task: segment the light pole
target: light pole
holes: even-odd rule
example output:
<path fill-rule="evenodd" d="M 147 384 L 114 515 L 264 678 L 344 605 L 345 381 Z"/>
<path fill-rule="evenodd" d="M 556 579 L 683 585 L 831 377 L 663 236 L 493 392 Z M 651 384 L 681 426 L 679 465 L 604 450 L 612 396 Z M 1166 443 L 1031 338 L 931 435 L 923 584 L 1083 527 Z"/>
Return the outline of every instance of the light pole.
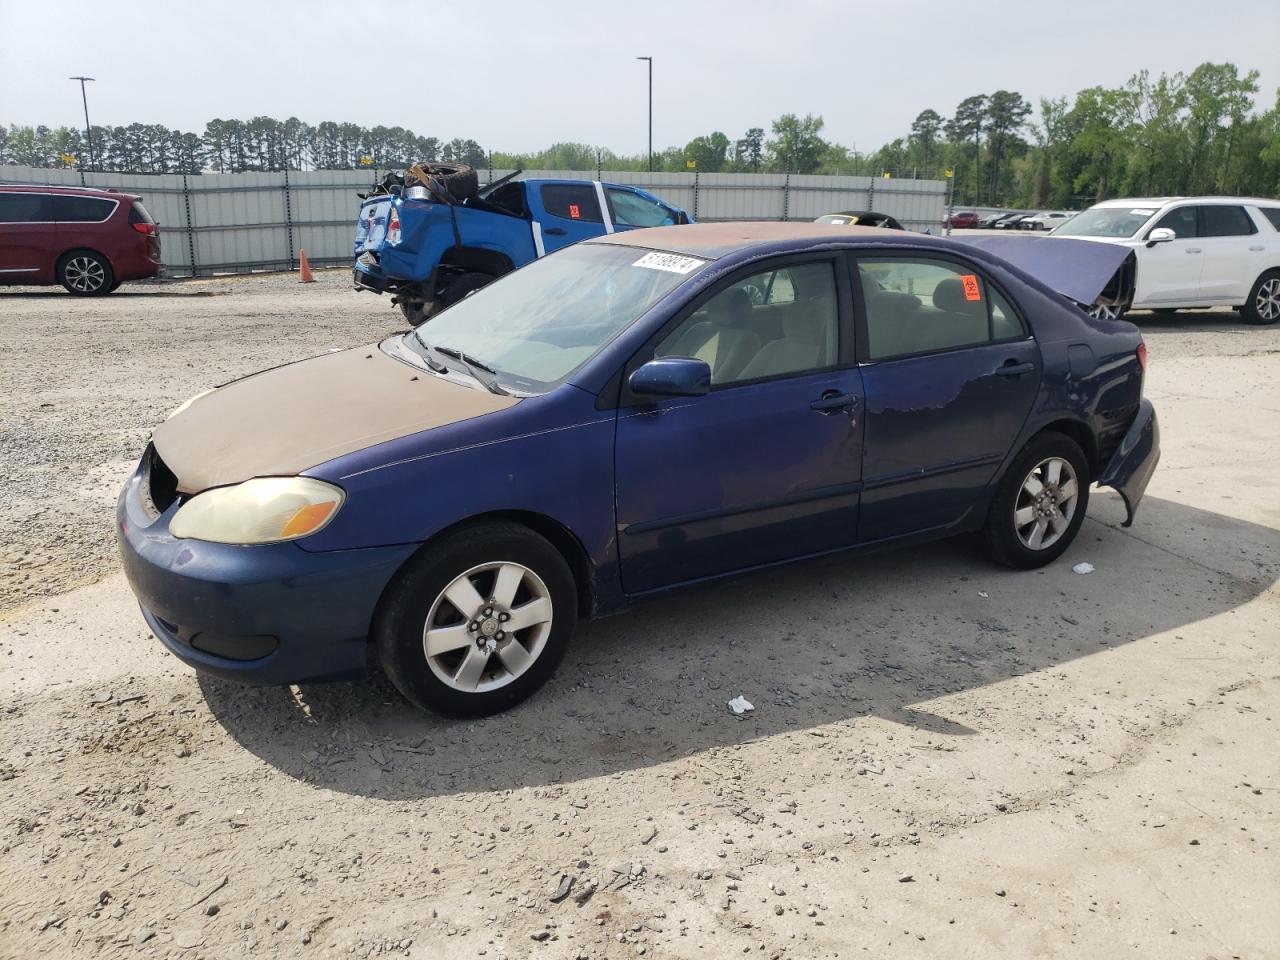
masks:
<path fill-rule="evenodd" d="M 653 101 L 653 89 L 652 85 L 653 71 L 653 56 L 637 56 L 637 60 L 647 61 L 648 65 L 648 166 L 649 172 L 653 172 L 653 139 L 652 135 Z"/>
<path fill-rule="evenodd" d="M 85 83 L 94 81 L 94 78 L 85 76 L 75 76 L 69 78 L 80 82 L 82 93 L 82 100 L 84 107 L 86 134 L 91 164 L 96 166 L 96 158 L 94 150 L 87 106 L 87 97 Z M 80 169 L 84 169 L 83 162 Z"/>

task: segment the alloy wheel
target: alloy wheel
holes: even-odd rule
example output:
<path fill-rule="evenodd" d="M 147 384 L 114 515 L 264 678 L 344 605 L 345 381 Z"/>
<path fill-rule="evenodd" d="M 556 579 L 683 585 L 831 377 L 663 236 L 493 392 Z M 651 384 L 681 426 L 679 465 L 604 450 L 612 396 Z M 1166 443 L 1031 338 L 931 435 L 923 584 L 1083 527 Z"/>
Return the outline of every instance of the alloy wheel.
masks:
<path fill-rule="evenodd" d="M 423 632 L 423 650 L 430 669 L 442 682 L 462 693 L 483 693 L 512 683 L 533 665 L 546 646 L 552 627 L 553 607 L 549 590 L 538 574 L 521 564 L 507 561 L 480 564 L 458 576 L 439 594 L 428 614 Z"/>
<path fill-rule="evenodd" d="M 1273 322 L 1280 318 L 1280 277 L 1272 277 L 1260 284 L 1255 300 L 1255 311 L 1260 318 L 1268 322 Z"/>
<path fill-rule="evenodd" d="M 1074 470 L 1068 461 L 1059 457 L 1050 457 L 1037 464 L 1024 480 L 1015 503 L 1013 515 L 1014 525 L 1019 539 L 1024 546 L 1035 551 L 1048 549 L 1066 533 L 1074 516 L 1079 494 L 1078 481 Z"/>
<path fill-rule="evenodd" d="M 1088 311 L 1089 315 L 1094 319 L 1117 320 L 1121 317 L 1124 311 L 1123 306 L 1116 304 L 1097 304 Z"/>
<path fill-rule="evenodd" d="M 99 290 L 106 284 L 106 274 L 102 264 L 94 258 L 86 256 L 77 256 L 67 261 L 64 270 L 67 284 L 77 291 L 84 293 L 93 293 Z"/>

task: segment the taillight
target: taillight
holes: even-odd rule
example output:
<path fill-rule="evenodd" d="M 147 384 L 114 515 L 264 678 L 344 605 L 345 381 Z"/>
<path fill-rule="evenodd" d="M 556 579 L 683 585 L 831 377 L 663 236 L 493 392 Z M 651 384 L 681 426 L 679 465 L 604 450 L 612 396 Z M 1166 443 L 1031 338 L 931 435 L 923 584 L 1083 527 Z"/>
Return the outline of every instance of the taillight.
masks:
<path fill-rule="evenodd" d="M 391 244 L 399 244 L 401 240 L 401 230 L 400 219 L 396 208 L 392 205 L 388 218 L 388 222 L 386 238 L 387 242 Z"/>
<path fill-rule="evenodd" d="M 1141 342 L 1136 351 L 1136 356 L 1140 366 L 1141 370 L 1145 372 L 1147 365 L 1147 350 L 1144 342 Z"/>
<path fill-rule="evenodd" d="M 135 231 L 146 236 L 154 236 L 158 235 L 158 231 L 157 227 L 154 223 L 138 222 L 134 222 L 130 224 Z"/>

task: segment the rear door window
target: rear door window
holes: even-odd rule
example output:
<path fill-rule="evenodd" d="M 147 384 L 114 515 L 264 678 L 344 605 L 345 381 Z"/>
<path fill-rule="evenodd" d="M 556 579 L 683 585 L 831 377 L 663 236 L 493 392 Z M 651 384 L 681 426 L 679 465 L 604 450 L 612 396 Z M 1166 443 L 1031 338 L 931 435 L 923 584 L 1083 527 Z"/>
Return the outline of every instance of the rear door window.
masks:
<path fill-rule="evenodd" d="M 49 208 L 47 195 L 22 193 L 0 193 L 0 223 L 22 223 L 48 222 L 53 219 Z"/>
<path fill-rule="evenodd" d="M 1203 225 L 1203 237 L 1214 237 L 1247 236 L 1256 232 L 1256 227 L 1242 206 L 1234 205 L 1214 205 L 1200 206 Z"/>
<path fill-rule="evenodd" d="M 546 184 L 541 187 L 541 194 L 542 205 L 548 214 L 570 220 L 599 223 L 603 222 L 594 184 Z"/>
<path fill-rule="evenodd" d="M 117 201 L 100 198 L 69 195 L 50 195 L 50 199 L 55 219 L 59 222 L 102 222 L 109 217 L 117 205 Z"/>
<path fill-rule="evenodd" d="M 885 258 L 860 260 L 858 266 L 863 297 L 869 360 L 876 361 L 1023 338 L 1026 334 L 1019 317 L 1009 302 L 980 275 L 959 263 L 938 260 Z"/>

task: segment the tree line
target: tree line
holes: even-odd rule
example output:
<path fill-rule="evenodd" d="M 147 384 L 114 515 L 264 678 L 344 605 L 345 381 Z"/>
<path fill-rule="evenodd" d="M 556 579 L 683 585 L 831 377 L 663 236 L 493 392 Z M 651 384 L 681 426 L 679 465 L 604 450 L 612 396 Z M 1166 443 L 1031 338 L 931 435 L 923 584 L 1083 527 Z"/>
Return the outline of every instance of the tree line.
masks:
<path fill-rule="evenodd" d="M 965 96 L 948 116 L 932 108 L 921 110 L 904 135 L 867 154 L 824 138 L 822 116 L 785 114 L 765 127 L 752 127 L 735 139 L 718 130 L 656 152 L 652 168 L 661 171 L 820 173 L 933 178 L 952 177 L 956 204 L 1025 207 L 1076 207 L 1119 195 L 1280 194 L 1280 90 L 1270 109 L 1258 110 L 1258 71 L 1240 72 L 1234 64 L 1203 63 L 1190 72 L 1153 77 L 1144 69 L 1118 88 L 1089 87 L 1071 97 L 1041 98 L 1038 111 L 1016 90 Z M 254 117 L 248 121 L 212 119 L 200 135 L 151 124 L 93 127 L 91 145 L 75 127 L 0 127 L 0 162 L 127 172 L 188 174 L 296 169 L 398 169 L 416 161 L 452 161 L 500 169 L 647 170 L 651 160 L 646 154 L 621 154 L 585 143 L 559 143 L 536 153 L 489 151 L 473 140 L 421 136 L 406 128 Z"/>

